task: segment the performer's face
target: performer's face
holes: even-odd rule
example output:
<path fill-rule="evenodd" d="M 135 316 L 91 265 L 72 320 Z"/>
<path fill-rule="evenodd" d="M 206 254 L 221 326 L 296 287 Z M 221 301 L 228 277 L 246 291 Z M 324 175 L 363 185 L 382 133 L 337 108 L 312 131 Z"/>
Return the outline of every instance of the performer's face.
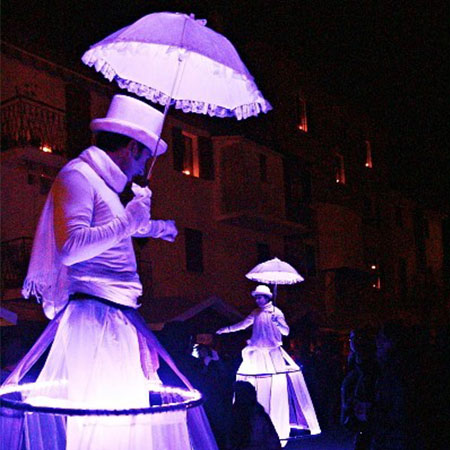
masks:
<path fill-rule="evenodd" d="M 262 295 L 256 295 L 255 298 L 256 303 L 259 307 L 263 307 L 264 306 L 268 303 L 269 303 L 270 299 L 266 296 Z"/>
<path fill-rule="evenodd" d="M 146 147 L 142 148 L 142 149 L 137 146 L 132 148 L 130 155 L 129 161 L 129 165 L 127 173 L 129 181 L 131 181 L 133 177 L 145 175 L 145 170 L 146 164 L 149 159 L 151 155 L 150 150 Z"/>
<path fill-rule="evenodd" d="M 150 150 L 146 147 L 144 147 L 141 151 L 134 156 L 134 169 L 133 178 L 137 175 L 145 175 L 145 166 L 151 155 Z"/>

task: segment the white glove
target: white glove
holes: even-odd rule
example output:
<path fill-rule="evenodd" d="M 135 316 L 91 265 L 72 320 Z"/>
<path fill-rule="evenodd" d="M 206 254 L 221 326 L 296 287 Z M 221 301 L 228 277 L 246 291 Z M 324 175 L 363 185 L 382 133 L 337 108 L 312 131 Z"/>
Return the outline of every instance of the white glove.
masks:
<path fill-rule="evenodd" d="M 156 221 L 151 221 L 153 222 L 157 222 L 161 225 L 161 229 L 154 238 L 155 237 L 171 242 L 175 242 L 174 241 L 178 233 L 178 231 L 174 220 L 160 220 Z"/>
<path fill-rule="evenodd" d="M 216 331 L 216 334 L 220 334 L 218 335 L 222 334 L 227 333 L 229 332 L 228 327 L 223 327 Z"/>
<path fill-rule="evenodd" d="M 140 198 L 145 197 L 151 198 L 152 196 L 152 191 L 147 187 L 142 187 L 136 184 L 137 183 L 132 183 L 131 188 L 131 189 L 135 196 Z"/>
<path fill-rule="evenodd" d="M 135 197 L 126 205 L 125 210 L 125 215 L 127 219 L 129 226 L 128 230 L 131 235 L 135 234 L 138 230 L 146 228 L 149 226 L 150 218 L 150 197 Z"/>
<path fill-rule="evenodd" d="M 151 203 L 152 191 L 147 187 L 142 187 L 136 184 L 137 183 L 132 183 L 131 188 L 132 191 L 135 195 L 134 199 L 141 199 L 147 201 L 148 201 L 149 218 L 150 220 Z M 137 230 L 140 233 L 147 233 L 150 227 L 149 220 L 146 223 Z"/>

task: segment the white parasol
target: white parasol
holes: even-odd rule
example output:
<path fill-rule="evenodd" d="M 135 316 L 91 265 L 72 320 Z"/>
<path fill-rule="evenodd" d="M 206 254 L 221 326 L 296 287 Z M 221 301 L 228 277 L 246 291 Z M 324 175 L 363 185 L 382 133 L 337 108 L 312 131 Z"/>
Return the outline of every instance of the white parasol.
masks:
<path fill-rule="evenodd" d="M 192 112 L 221 117 L 235 117 L 240 120 L 271 110 L 271 106 L 258 89 L 252 77 L 233 46 L 225 37 L 205 26 L 207 20 L 196 20 L 194 16 L 179 13 L 161 12 L 145 16 L 134 23 L 116 32 L 92 46 L 81 58 L 84 63 L 100 72 L 110 81 L 115 80 L 121 88 L 151 101 L 165 106 L 165 116 L 170 105 L 185 112 Z"/>
<path fill-rule="evenodd" d="M 256 282 L 274 285 L 273 300 L 275 301 L 277 293 L 277 285 L 295 284 L 304 281 L 304 279 L 296 270 L 296 269 L 289 264 L 275 257 L 272 259 L 259 264 L 246 274 L 246 277 L 251 280 Z"/>

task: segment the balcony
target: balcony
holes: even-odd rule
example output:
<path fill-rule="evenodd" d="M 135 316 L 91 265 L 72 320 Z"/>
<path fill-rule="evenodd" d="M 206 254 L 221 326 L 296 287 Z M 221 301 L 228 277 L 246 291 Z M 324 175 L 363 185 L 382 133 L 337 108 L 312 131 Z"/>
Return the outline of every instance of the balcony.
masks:
<path fill-rule="evenodd" d="M 20 95 L 18 95 L 1 103 L 1 140 L 2 152 L 15 147 L 36 147 L 45 152 L 63 155 L 66 144 L 66 118 L 65 111 L 46 104 L 37 100 Z"/>

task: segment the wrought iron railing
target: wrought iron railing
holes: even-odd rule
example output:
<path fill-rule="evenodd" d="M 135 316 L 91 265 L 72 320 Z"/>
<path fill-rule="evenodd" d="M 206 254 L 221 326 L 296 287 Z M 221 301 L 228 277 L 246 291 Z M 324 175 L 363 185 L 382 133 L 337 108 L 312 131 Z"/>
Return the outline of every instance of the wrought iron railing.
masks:
<path fill-rule="evenodd" d="M 12 240 L 1 242 L 0 246 L 1 258 L 1 281 L 2 289 L 13 289 L 21 287 L 25 278 L 31 253 L 32 243 L 32 237 L 21 237 Z"/>
<path fill-rule="evenodd" d="M 26 97 L 27 96 L 18 95 L 1 103 L 1 129 L 2 151 L 7 150 L 13 147 L 31 145 L 56 154 L 63 154 L 66 144 L 66 116 L 64 110 L 53 107 L 37 100 Z"/>

